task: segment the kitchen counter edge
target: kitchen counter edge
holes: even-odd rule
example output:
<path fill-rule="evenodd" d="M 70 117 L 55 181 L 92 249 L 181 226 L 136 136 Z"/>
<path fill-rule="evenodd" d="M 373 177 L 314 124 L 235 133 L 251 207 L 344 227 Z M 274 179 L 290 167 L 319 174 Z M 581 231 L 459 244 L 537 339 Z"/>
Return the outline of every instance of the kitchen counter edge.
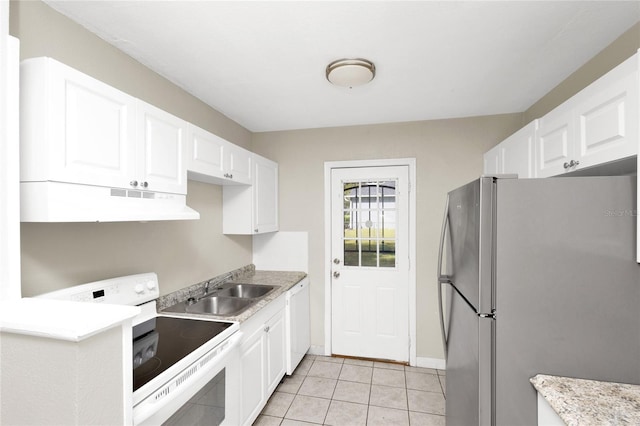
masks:
<path fill-rule="evenodd" d="M 533 385 L 565 423 L 570 426 L 575 425 L 583 426 L 608 424 L 631 425 L 640 424 L 640 385 L 625 384 L 538 374 L 529 380 Z"/>

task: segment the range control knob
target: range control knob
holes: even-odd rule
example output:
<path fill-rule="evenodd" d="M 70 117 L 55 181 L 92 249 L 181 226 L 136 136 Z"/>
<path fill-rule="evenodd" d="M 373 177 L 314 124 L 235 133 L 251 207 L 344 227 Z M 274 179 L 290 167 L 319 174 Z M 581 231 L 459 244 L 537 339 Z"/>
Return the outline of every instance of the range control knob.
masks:
<path fill-rule="evenodd" d="M 144 292 L 144 288 L 142 284 L 136 284 L 134 288 L 134 291 L 138 294 L 142 294 Z"/>
<path fill-rule="evenodd" d="M 151 280 L 149 280 L 148 282 L 147 280 L 146 286 L 148 290 L 154 290 L 156 288 L 156 284 L 155 281 Z"/>

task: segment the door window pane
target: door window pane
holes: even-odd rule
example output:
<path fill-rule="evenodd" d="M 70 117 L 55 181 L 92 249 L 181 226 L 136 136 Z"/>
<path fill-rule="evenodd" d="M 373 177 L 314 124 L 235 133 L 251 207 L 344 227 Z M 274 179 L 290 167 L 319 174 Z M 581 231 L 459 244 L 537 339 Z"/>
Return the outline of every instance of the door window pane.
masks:
<path fill-rule="evenodd" d="M 352 239 L 348 239 L 350 240 L 344 239 L 344 266 L 359 266 L 359 247 L 360 245 L 358 240 Z"/>
<path fill-rule="evenodd" d="M 396 223 L 396 181 L 391 181 L 371 181 L 343 182 L 344 194 L 344 208 L 343 212 L 344 222 L 344 266 L 381 267 L 395 267 Z"/>

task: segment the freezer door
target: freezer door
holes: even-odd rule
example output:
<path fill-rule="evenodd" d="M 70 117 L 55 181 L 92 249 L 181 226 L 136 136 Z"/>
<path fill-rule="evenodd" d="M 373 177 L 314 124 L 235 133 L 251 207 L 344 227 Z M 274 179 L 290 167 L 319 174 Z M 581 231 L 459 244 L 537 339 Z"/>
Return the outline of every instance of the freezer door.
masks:
<path fill-rule="evenodd" d="M 451 277 L 451 281 L 467 301 L 479 312 L 490 313 L 493 307 L 492 297 L 493 243 L 493 220 L 495 184 L 493 178 L 480 178 L 449 193 L 448 212 L 449 252 L 447 271 Z"/>

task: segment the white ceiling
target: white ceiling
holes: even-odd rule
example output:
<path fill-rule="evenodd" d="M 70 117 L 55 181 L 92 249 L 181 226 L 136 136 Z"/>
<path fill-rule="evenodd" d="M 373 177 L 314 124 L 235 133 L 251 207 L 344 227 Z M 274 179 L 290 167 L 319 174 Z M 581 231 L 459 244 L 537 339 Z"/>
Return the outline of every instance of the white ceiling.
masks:
<path fill-rule="evenodd" d="M 253 132 L 462 117 L 524 111 L 640 19 L 640 1 L 376 1 L 345 2 L 329 1 L 60 1 L 44 0 L 51 6 Z M 368 85 L 351 89 L 332 86 L 325 78 L 325 67 L 331 60 L 360 56 L 375 62 L 377 77 Z"/>

